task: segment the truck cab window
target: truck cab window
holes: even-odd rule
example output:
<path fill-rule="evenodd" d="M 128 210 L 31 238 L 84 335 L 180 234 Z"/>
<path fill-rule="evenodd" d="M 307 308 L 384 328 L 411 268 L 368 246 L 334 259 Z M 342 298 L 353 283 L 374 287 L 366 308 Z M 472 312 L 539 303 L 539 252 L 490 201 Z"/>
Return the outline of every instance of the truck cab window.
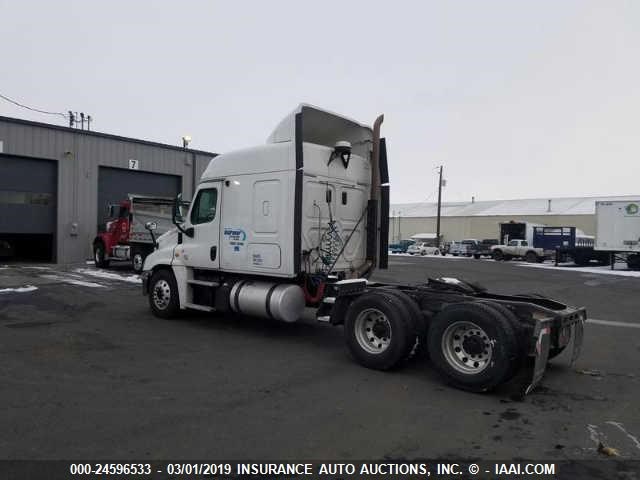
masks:
<path fill-rule="evenodd" d="M 199 191 L 196 200 L 195 200 L 191 214 L 191 222 L 193 225 L 205 223 L 212 221 L 215 217 L 217 204 L 217 189 L 213 188 L 211 189 L 203 189 Z"/>

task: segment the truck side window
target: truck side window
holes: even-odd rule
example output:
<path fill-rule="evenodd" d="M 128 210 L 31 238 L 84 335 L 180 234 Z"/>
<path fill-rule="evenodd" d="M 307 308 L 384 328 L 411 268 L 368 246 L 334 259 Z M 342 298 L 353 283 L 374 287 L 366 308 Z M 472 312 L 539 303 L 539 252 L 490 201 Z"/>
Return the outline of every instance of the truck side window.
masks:
<path fill-rule="evenodd" d="M 522 241 L 521 245 L 524 246 L 528 246 L 528 242 L 526 241 Z"/>
<path fill-rule="evenodd" d="M 191 222 L 193 225 L 205 223 L 212 221 L 215 217 L 217 204 L 217 189 L 213 188 L 211 189 L 204 189 L 199 191 L 191 213 Z"/>

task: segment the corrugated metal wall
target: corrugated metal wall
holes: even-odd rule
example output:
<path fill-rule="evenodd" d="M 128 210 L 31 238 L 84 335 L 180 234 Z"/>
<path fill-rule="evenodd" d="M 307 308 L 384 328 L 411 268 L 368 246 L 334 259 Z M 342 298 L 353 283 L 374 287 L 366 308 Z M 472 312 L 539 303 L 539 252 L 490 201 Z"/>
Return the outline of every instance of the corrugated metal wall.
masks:
<path fill-rule="evenodd" d="M 99 166 L 105 166 L 128 169 L 130 159 L 138 160 L 139 170 L 181 176 L 183 197 L 189 199 L 193 193 L 194 178 L 198 180 L 214 154 L 102 134 L 0 117 L 0 140 L 3 150 L 0 154 L 14 155 L 52 160 L 58 163 L 57 234 L 57 263 L 68 263 L 79 262 L 91 257 L 91 245 L 96 232 L 98 173 Z M 72 234 L 72 223 L 77 223 L 77 235 Z"/>
<path fill-rule="evenodd" d="M 512 221 L 536 223 L 551 226 L 574 226 L 582 230 L 589 235 L 595 235 L 595 215 L 525 215 L 523 216 L 479 216 L 457 217 L 441 217 L 441 233 L 444 241 L 459 240 L 467 238 L 484 239 L 499 237 L 499 223 Z M 416 233 L 436 233 L 436 217 L 425 217 L 421 218 L 415 217 L 390 217 L 389 239 L 392 243 L 401 239 L 405 239 Z"/>

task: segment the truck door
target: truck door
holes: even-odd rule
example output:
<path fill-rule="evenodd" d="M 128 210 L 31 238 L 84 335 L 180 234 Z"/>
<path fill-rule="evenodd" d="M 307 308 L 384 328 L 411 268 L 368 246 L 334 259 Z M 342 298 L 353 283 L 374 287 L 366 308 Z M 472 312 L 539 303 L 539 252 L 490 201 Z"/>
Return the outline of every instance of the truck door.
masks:
<path fill-rule="evenodd" d="M 220 231 L 220 212 L 221 182 L 208 182 L 201 185 L 191 206 L 189 216 L 184 225 L 187 229 L 193 227 L 193 236 L 183 235 L 183 260 L 185 265 L 194 268 L 206 268 L 215 269 L 219 268 L 220 249 L 219 245 Z"/>

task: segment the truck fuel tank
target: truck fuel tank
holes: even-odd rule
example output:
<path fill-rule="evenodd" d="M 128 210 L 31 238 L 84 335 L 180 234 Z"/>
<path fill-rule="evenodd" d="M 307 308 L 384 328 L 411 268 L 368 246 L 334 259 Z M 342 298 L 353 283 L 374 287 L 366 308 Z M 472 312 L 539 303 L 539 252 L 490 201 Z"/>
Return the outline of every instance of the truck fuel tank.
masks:
<path fill-rule="evenodd" d="M 300 318 L 304 310 L 305 304 L 304 293 L 299 286 L 291 284 L 281 284 L 248 280 L 238 282 L 231 288 L 229 301 L 231 308 L 234 312 L 254 316 L 274 319 L 289 323 L 294 322 Z"/>

